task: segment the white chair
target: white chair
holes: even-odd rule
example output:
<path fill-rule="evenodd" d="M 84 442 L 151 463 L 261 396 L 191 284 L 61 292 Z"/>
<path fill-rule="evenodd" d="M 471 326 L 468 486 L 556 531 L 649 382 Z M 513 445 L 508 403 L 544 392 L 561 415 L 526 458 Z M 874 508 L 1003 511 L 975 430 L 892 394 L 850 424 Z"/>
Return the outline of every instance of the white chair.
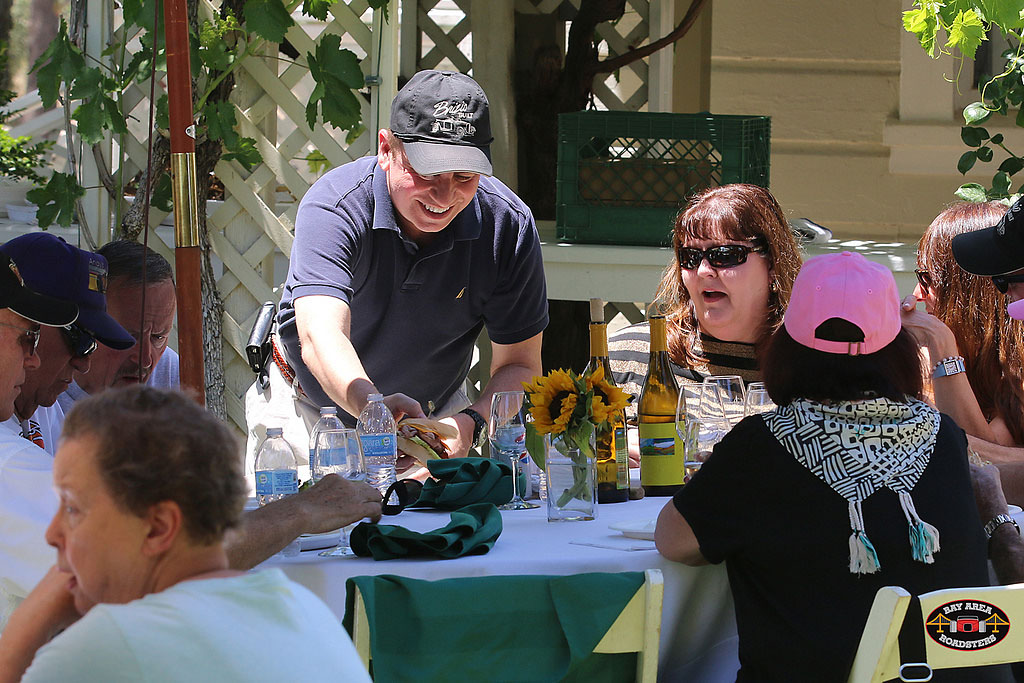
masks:
<path fill-rule="evenodd" d="M 1024 661 L 1024 583 L 1005 586 L 963 588 L 938 590 L 919 596 L 921 613 L 925 631 L 935 631 L 935 636 L 922 632 L 926 664 L 933 670 L 939 669 L 983 666 Z M 899 587 L 883 587 L 877 593 L 867 620 L 849 678 L 850 683 L 874 683 L 902 677 L 898 637 L 912 599 L 910 593 Z M 929 621 L 934 610 L 952 603 L 985 603 L 995 606 L 1007 616 L 1005 620 L 996 610 L 980 619 L 970 616 L 960 619 L 957 615 L 963 610 L 955 606 L 940 612 Z M 936 638 L 964 642 L 980 638 L 991 639 L 991 644 L 974 649 L 962 649 L 941 644 Z"/>

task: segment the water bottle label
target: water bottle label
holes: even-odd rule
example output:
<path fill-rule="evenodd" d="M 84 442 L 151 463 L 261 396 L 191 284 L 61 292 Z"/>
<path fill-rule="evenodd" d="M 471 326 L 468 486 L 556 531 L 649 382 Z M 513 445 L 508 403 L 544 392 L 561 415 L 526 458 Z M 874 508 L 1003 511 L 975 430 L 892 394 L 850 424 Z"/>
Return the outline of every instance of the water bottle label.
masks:
<path fill-rule="evenodd" d="M 397 445 L 395 435 L 388 433 L 386 434 L 364 434 L 359 437 L 363 452 L 364 458 L 385 457 L 394 457 L 397 452 Z"/>
<path fill-rule="evenodd" d="M 297 472 L 291 468 L 283 470 L 263 470 L 255 472 L 257 495 L 266 495 L 295 494 L 298 489 Z"/>

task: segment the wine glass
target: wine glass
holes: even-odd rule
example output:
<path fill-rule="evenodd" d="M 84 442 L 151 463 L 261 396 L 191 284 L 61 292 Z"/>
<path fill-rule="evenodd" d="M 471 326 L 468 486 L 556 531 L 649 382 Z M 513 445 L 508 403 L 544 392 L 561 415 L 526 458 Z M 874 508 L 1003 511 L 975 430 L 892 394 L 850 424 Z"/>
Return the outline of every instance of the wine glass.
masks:
<path fill-rule="evenodd" d="M 334 473 L 352 481 L 364 481 L 366 477 L 366 467 L 358 436 L 355 430 L 350 428 L 321 430 L 317 435 L 315 446 L 316 458 L 324 474 Z M 342 528 L 337 545 L 318 554 L 323 557 L 334 557 L 354 554 L 349 545 L 348 535 L 355 522 Z"/>
<path fill-rule="evenodd" d="M 698 432 L 700 423 L 688 409 L 686 401 L 694 398 L 687 399 L 688 388 L 694 389 L 699 401 L 701 384 L 685 383 L 680 386 L 679 396 L 677 400 L 675 425 L 678 438 L 677 447 L 683 447 L 685 465 L 690 465 L 690 454 L 696 454 Z M 689 478 L 689 469 L 684 476 L 684 484 Z"/>
<path fill-rule="evenodd" d="M 738 375 L 712 375 L 704 379 L 705 384 L 712 382 L 718 385 L 721 403 L 724 408 L 726 417 L 730 426 L 734 426 L 745 416 L 745 388 L 742 378 Z"/>
<path fill-rule="evenodd" d="M 714 446 L 727 434 L 731 427 L 721 385 L 709 376 L 701 386 L 695 427 L 691 427 L 693 434 L 687 445 L 684 457 L 684 483 L 688 482 L 712 453 Z"/>
<path fill-rule="evenodd" d="M 513 499 L 498 509 L 505 510 L 517 510 L 539 508 L 537 504 L 527 502 L 522 499 L 519 482 L 522 469 L 527 457 L 525 441 L 525 427 L 526 423 L 524 405 L 525 395 L 523 391 L 505 391 L 493 393 L 488 426 L 488 434 L 490 445 L 490 457 L 511 466 L 513 477 Z"/>
<path fill-rule="evenodd" d="M 752 382 L 747 387 L 745 403 L 745 414 L 746 416 L 768 412 L 775 409 L 776 406 L 769 395 L 765 387 L 763 382 Z"/>

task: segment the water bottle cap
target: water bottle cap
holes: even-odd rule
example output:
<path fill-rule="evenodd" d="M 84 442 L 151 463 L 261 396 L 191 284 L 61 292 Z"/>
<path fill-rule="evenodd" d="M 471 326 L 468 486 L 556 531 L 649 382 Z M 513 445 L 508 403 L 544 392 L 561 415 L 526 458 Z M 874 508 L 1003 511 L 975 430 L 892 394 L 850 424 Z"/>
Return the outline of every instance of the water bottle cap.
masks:
<path fill-rule="evenodd" d="M 279 427 L 268 427 L 266 431 L 268 438 L 275 437 L 281 437 L 283 434 L 283 428 Z"/>
<path fill-rule="evenodd" d="M 333 406 L 325 406 L 320 408 L 320 416 L 327 415 L 337 414 L 337 407 Z"/>
<path fill-rule="evenodd" d="M 367 398 L 368 402 L 380 401 L 383 399 L 383 395 L 379 393 L 370 393 Z"/>

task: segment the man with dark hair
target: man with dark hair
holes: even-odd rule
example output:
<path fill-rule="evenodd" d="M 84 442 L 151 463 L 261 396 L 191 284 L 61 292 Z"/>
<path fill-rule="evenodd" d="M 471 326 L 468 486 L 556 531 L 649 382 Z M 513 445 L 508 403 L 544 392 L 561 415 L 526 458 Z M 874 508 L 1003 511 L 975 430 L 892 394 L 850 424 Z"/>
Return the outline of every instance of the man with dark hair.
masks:
<path fill-rule="evenodd" d="M 107 259 L 109 272 L 107 295 L 107 311 L 139 342 L 127 349 L 100 348 L 93 354 L 89 371 L 76 370 L 74 380 L 58 400 L 63 413 L 68 412 L 75 401 L 89 394 L 95 394 L 111 386 L 126 386 L 141 381 L 155 387 L 178 388 L 178 356 L 167 344 L 176 311 L 176 301 L 173 271 L 167 260 L 152 249 L 130 240 L 116 240 L 101 247 L 95 252 Z M 139 331 L 144 296 L 145 300 L 145 330 Z M 144 292 L 142 285 L 144 276 L 146 284 Z"/>
<path fill-rule="evenodd" d="M 72 246 L 50 233 L 31 233 L 9 241 L 0 247 L 1 257 L 19 264 L 20 276 L 33 289 L 77 308 L 78 318 L 61 327 L 45 327 L 38 331 L 39 361 L 25 372 L 20 394 L 15 399 L 12 413 L 1 414 L 6 420 L 0 427 L 0 623 L 6 620 L 3 607 L 23 598 L 52 562 L 52 555 L 39 535 L 57 503 L 48 479 L 52 468 L 52 452 L 59 430 L 49 418 L 38 414 L 37 407 L 52 405 L 71 380 L 73 369 L 88 369 L 88 358 L 98 343 L 123 348 L 134 344 L 134 339 L 105 312 L 106 262 L 102 257 Z"/>
<path fill-rule="evenodd" d="M 342 421 L 352 424 L 372 393 L 380 393 L 395 417 L 432 415 L 453 426 L 459 435 L 448 442 L 454 455 L 462 456 L 484 435 L 491 396 L 495 391 L 519 389 L 541 371 L 541 336 L 549 318 L 539 238 L 530 209 L 491 173 L 489 106 L 482 88 L 466 75 L 444 71 L 420 71 L 400 90 L 392 104 L 390 128 L 378 131 L 378 153 L 331 170 L 310 187 L 299 206 L 289 271 L 281 301 L 274 357 L 266 390 L 257 383 L 247 393 L 247 476 L 267 426 L 281 426 L 301 463 L 305 465 L 309 430 L 317 420 L 319 407 L 337 405 Z M 463 391 L 476 340 L 485 325 L 491 344 L 490 381 L 472 405 Z"/>

